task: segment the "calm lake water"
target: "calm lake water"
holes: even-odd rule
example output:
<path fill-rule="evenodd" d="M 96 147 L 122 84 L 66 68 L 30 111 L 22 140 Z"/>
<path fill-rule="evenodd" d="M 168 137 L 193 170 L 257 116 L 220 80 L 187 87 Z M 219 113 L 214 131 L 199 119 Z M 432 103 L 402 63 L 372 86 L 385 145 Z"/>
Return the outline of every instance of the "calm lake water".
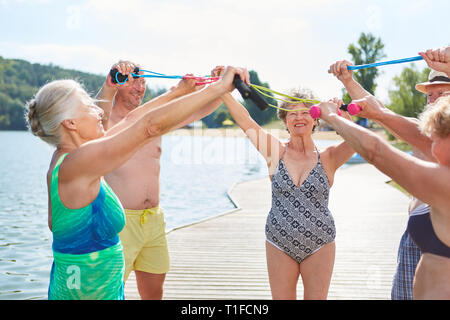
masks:
<path fill-rule="evenodd" d="M 17 132 L 1 131 L 0 136 L 0 299 L 46 299 L 52 258 L 51 244 L 52 235 L 47 226 L 47 195 L 45 179 L 53 148 L 27 132 Z M 235 208 L 226 194 L 233 183 L 267 176 L 267 170 L 264 160 L 246 138 L 221 137 L 164 136 L 162 146 L 163 151 L 161 161 L 161 204 L 164 209 L 168 229 L 194 222 L 231 210 Z M 335 143 L 335 141 L 315 141 L 320 148 Z"/>

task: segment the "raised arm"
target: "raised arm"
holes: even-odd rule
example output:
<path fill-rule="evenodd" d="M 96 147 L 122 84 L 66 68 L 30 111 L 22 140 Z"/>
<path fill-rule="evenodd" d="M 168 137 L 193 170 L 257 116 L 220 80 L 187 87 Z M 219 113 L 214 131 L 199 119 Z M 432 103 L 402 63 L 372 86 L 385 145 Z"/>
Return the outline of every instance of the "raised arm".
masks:
<path fill-rule="evenodd" d="M 422 134 L 418 125 L 419 121 L 415 118 L 406 117 L 399 115 L 388 109 L 377 99 L 371 95 L 369 95 L 364 98 L 366 102 L 361 105 L 362 110 L 359 114 L 363 117 L 370 118 L 387 129 L 397 137 L 414 147 L 420 150 L 428 159 L 435 159 L 431 152 L 431 146 L 432 142 L 430 138 L 423 134 Z"/>
<path fill-rule="evenodd" d="M 435 206 L 441 210 L 450 206 L 450 191 L 448 187 L 448 181 L 450 181 L 450 169 L 431 162 L 420 160 L 391 146 L 377 135 L 366 129 L 359 126 L 348 120 L 336 115 L 337 105 L 329 103 L 321 103 L 322 118 L 332 126 L 353 148 L 357 152 L 362 156 L 370 163 L 374 165 L 381 171 L 389 176 L 414 196 L 426 203 Z M 361 100 L 354 101 L 363 106 L 369 100 L 374 100 L 375 98 L 369 96 Z"/>
<path fill-rule="evenodd" d="M 98 93 L 96 97 L 97 101 L 96 104 L 104 110 L 103 121 L 103 125 L 106 131 L 112 128 L 112 127 L 109 121 L 113 106 L 114 98 L 119 88 L 123 86 L 129 86 L 136 80 L 131 77 L 130 73 L 134 71 L 135 65 L 128 61 L 119 61 L 117 64 L 113 65 L 111 69 L 118 68 L 118 72 L 128 76 L 128 81 L 123 84 L 116 84 L 111 81 L 111 75 L 108 73 L 107 77 L 103 86 Z M 194 91 L 193 86 L 186 80 L 181 80 L 178 84 L 166 92 L 136 108 L 129 112 L 125 118 L 125 119 L 114 125 L 115 128 L 112 133 L 119 131 L 131 124 L 147 112 L 172 100 Z"/>
<path fill-rule="evenodd" d="M 177 85 L 172 87 L 165 93 L 151 100 L 128 113 L 122 120 L 109 130 L 107 134 L 110 135 L 115 133 L 132 124 L 144 114 L 151 110 L 156 108 L 168 102 L 204 88 L 204 86 L 195 86 L 196 80 L 192 79 L 181 79 Z M 175 126 L 168 130 L 168 132 L 177 129 L 202 118 L 210 114 L 222 103 L 220 97 L 210 102 Z M 217 72 L 215 67 L 212 72 L 216 74 Z M 225 68 L 221 68 L 222 74 Z M 193 74 L 186 74 L 189 76 Z"/>
<path fill-rule="evenodd" d="M 334 176 L 335 171 L 349 160 L 355 152 L 355 151 L 352 147 L 348 142 L 344 140 L 340 143 L 335 145 L 329 146 L 325 151 L 324 156 L 328 157 L 330 161 L 326 161 L 332 165 L 329 167 L 332 171 L 330 176 Z M 339 98 L 335 98 L 328 101 L 335 104 L 338 106 L 342 106 L 342 100 L 338 99 Z M 352 119 L 348 112 L 342 112 L 341 116 L 344 117 L 350 121 L 352 121 Z"/>
<path fill-rule="evenodd" d="M 111 135 L 88 142 L 69 154 L 64 164 L 70 174 L 66 175 L 67 179 L 85 178 L 91 181 L 95 180 L 125 163 L 139 148 L 150 140 L 165 133 L 182 121 L 200 109 L 206 104 L 221 96 L 223 94 L 234 89 L 232 82 L 235 74 L 238 74 L 242 79 L 248 83 L 248 72 L 244 69 L 229 67 L 221 80 L 200 91 L 192 93 L 151 110 L 146 113 L 132 125 Z"/>
<path fill-rule="evenodd" d="M 431 152 L 431 148 L 432 142 L 430 138 L 423 134 L 421 132 L 418 126 L 419 121 L 415 118 L 404 117 L 395 113 L 384 107 L 379 100 L 369 99 L 367 104 L 361 107 L 364 109 L 358 114 L 364 117 L 370 118 L 387 129 L 397 137 L 403 140 L 412 146 L 418 149 L 429 159 L 435 159 Z M 425 60 L 429 67 L 437 71 L 443 72 L 450 76 L 450 46 L 442 47 L 443 48 L 431 49 L 419 53 Z M 359 99 L 362 97 L 358 97 L 355 99 Z"/>
<path fill-rule="evenodd" d="M 116 94 L 118 89 L 122 85 L 115 83 L 113 83 L 109 72 L 102 87 L 97 94 L 95 98 L 97 99 L 96 105 L 100 107 L 104 112 L 102 120 L 103 126 L 106 131 L 110 127 L 109 123 L 110 117 L 112 111 L 114 98 Z M 135 66 L 131 62 L 122 60 L 112 66 L 111 69 L 117 69 L 122 74 L 127 75 L 131 78 L 129 75 L 133 71 Z M 129 85 L 128 82 L 123 85 Z"/>
<path fill-rule="evenodd" d="M 250 115 L 246 108 L 241 104 L 229 93 L 222 96 L 223 101 L 233 118 L 238 125 L 245 133 L 252 143 L 265 159 L 269 167 L 270 173 L 279 160 L 279 154 L 282 147 L 282 142 L 262 128 L 259 125 Z"/>
<path fill-rule="evenodd" d="M 377 101 L 377 103 L 366 106 L 358 115 L 359 116 L 371 119 L 391 132 L 395 136 L 400 139 L 417 148 L 428 157 L 434 158 L 433 157 L 430 150 L 431 146 L 431 142 L 429 138 L 421 134 L 421 133 L 417 125 L 418 123 L 417 119 L 413 118 L 404 117 L 393 112 L 383 106 L 381 102 Z M 352 65 L 352 63 L 345 60 L 337 62 L 330 66 L 328 72 L 334 74 L 343 84 L 353 100 L 361 99 L 367 96 L 373 96 L 367 91 L 358 83 L 353 79 L 352 71 L 347 69 L 347 66 Z"/>
<path fill-rule="evenodd" d="M 171 131 L 185 126 L 193 122 L 201 119 L 209 115 L 215 110 L 222 104 L 222 99 L 218 98 L 207 104 L 202 108 L 184 121 L 174 127 Z M 220 76 L 225 70 L 225 66 L 216 66 L 211 72 L 211 76 L 215 77 L 216 76 Z M 195 86 L 195 80 L 185 80 L 190 82 L 189 83 L 192 88 L 192 92 L 197 91 L 203 88 L 205 86 Z"/>
<path fill-rule="evenodd" d="M 155 109 L 171 101 L 173 101 L 193 91 L 185 91 L 184 87 L 175 86 L 168 91 L 136 108 L 131 111 L 120 121 L 113 126 L 107 131 L 107 136 L 112 135 L 116 133 L 133 124 L 150 111 Z"/>
<path fill-rule="evenodd" d="M 360 99 L 371 94 L 361 86 L 358 82 L 354 80 L 353 75 L 353 71 L 347 69 L 347 66 L 353 65 L 352 63 L 346 60 L 342 60 L 336 62 L 329 67 L 328 73 L 332 73 L 339 80 L 340 80 L 353 100 Z"/>
<path fill-rule="evenodd" d="M 384 107 L 380 101 L 376 99 L 376 102 L 367 104 L 359 114 L 359 116 L 371 119 L 391 132 L 395 136 L 421 151 L 427 158 L 432 159 L 434 158 L 431 152 L 431 140 L 420 132 L 417 119 L 399 115 Z M 333 74 L 343 83 L 353 100 L 361 99 L 367 96 L 373 96 L 365 90 L 353 79 L 351 71 L 347 70 L 347 66 L 352 64 L 344 60 L 331 65 L 328 72 Z M 430 49 L 425 52 L 419 53 L 427 63 L 429 67 L 438 71 L 445 72 L 450 76 L 450 46 L 436 49 Z"/>

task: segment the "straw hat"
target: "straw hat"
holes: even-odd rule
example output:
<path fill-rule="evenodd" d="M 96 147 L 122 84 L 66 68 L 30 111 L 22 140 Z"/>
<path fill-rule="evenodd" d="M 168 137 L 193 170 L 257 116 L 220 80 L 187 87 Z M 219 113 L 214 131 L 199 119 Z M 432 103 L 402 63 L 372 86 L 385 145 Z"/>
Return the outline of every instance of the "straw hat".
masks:
<path fill-rule="evenodd" d="M 443 72 L 439 72 L 435 70 L 431 69 L 431 70 L 428 77 L 428 82 L 427 82 L 416 84 L 415 88 L 419 91 L 426 94 L 427 92 L 426 87 L 431 85 L 442 84 L 448 84 L 450 87 L 450 79 L 447 75 L 447 74 Z"/>

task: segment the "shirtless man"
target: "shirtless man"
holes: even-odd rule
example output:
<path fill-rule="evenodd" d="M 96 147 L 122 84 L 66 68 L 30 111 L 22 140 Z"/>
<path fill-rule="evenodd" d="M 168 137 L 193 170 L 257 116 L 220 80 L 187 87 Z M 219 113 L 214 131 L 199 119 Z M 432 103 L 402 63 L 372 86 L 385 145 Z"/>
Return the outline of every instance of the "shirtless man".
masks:
<path fill-rule="evenodd" d="M 136 154 L 121 167 L 104 177 L 107 182 L 118 196 L 125 210 L 126 216 L 126 225 L 120 236 L 124 248 L 125 262 L 125 282 L 132 269 L 135 273 L 139 294 L 143 300 L 161 300 L 163 295 L 163 284 L 169 268 L 169 256 L 165 232 L 165 224 L 163 212 L 159 206 L 160 184 L 159 186 L 161 147 L 161 137 L 158 137 L 139 150 Z M 120 73 L 129 76 L 125 85 L 113 84 L 109 73 L 97 98 L 103 100 L 97 104 L 105 111 L 103 125 L 107 129 L 126 117 L 129 112 L 140 106 L 146 90 L 145 80 L 141 77 L 133 78 L 130 74 L 137 65 L 128 61 L 120 61 L 111 68 L 117 68 Z M 153 104 L 155 108 L 174 99 L 201 89 L 204 86 L 195 86 L 195 80 L 181 80 L 178 84 L 165 93 L 146 103 Z M 173 130 L 205 117 L 217 108 L 221 104 L 221 100 L 217 99 L 202 109 Z M 216 69 L 212 72 L 215 76 Z"/>

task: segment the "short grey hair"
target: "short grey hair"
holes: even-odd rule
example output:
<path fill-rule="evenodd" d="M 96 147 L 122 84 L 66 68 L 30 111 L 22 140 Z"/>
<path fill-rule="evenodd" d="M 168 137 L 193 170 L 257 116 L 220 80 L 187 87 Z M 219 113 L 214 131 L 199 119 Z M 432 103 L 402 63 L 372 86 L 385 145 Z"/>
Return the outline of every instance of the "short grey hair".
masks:
<path fill-rule="evenodd" d="M 61 134 L 60 127 L 62 121 L 76 117 L 80 103 L 85 99 L 91 99 L 84 89 L 81 84 L 73 80 L 56 80 L 48 83 L 39 89 L 35 96 L 27 104 L 28 110 L 26 114 L 26 118 L 29 128 L 32 133 L 51 145 L 56 146 L 60 143 Z"/>

